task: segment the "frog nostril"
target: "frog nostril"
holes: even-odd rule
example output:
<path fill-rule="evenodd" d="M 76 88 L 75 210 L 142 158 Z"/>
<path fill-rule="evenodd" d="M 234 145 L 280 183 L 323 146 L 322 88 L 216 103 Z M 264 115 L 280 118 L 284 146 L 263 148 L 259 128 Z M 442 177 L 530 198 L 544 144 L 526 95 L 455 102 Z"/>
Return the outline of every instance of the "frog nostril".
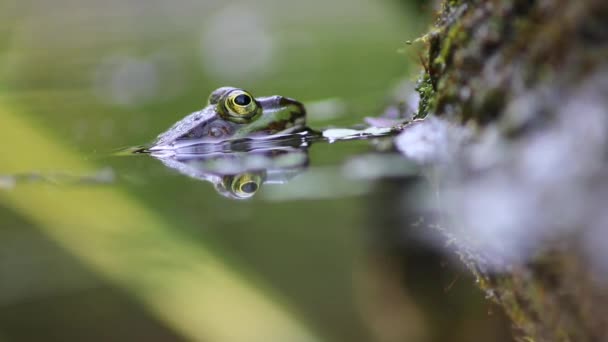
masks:
<path fill-rule="evenodd" d="M 213 137 L 219 137 L 223 134 L 222 130 L 218 127 L 212 127 L 209 131 L 209 135 Z"/>

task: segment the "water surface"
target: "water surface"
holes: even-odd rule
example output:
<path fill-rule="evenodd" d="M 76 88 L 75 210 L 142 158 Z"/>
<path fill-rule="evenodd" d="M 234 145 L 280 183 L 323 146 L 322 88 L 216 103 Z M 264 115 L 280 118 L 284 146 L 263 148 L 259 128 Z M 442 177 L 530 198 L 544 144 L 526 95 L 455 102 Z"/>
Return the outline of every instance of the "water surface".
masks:
<path fill-rule="evenodd" d="M 202 107 L 210 91 L 224 84 L 245 87 L 261 95 L 281 94 L 303 101 L 310 110 L 310 127 L 352 127 L 368 116 L 378 116 L 391 100 L 387 96 L 415 71 L 412 58 L 396 53 L 404 39 L 415 37 L 424 25 L 415 7 L 386 1 L 374 3 L 278 2 L 239 3 L 178 1 L 170 6 L 155 2 L 32 2 L 3 5 L 0 47 L 0 117 L 2 154 L 0 165 L 0 340 L 64 340 L 351 341 L 445 340 L 444 336 L 491 336 L 496 323 L 488 324 L 487 311 L 467 277 L 451 285 L 459 272 L 448 257 L 421 246 L 411 228 L 416 222 L 405 208 L 416 210 L 416 201 L 405 195 L 418 192 L 415 170 L 397 154 L 377 154 L 369 141 L 317 142 L 299 152 L 299 159 L 281 161 L 275 170 L 290 166 L 291 171 L 262 186 L 250 200 L 239 201 L 218 195 L 212 183 L 189 176 L 145 154 L 131 157 L 113 155 L 120 148 L 150 143 L 156 135 L 187 114 Z M 466 320 L 478 320 L 485 323 L 468 330 Z"/>

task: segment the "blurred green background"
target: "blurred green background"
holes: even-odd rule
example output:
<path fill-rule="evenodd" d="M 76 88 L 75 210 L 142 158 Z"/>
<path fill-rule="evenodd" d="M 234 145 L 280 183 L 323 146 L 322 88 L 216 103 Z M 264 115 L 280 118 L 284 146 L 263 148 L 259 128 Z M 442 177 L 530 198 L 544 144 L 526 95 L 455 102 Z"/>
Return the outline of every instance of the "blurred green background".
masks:
<path fill-rule="evenodd" d="M 39 172 L 87 173 L 109 168 L 114 176 L 111 185 L 60 185 L 26 181 L 15 184 L 5 175 L 0 191 L 0 340 L 136 340 L 277 341 L 406 341 L 440 340 L 438 336 L 453 336 L 455 340 L 467 340 L 467 336 L 495 336 L 494 323 L 486 326 L 487 312 L 469 279 L 457 281 L 453 290 L 442 292 L 438 302 L 448 302 L 474 312 L 457 329 L 434 334 L 436 319 L 424 314 L 401 286 L 399 267 L 368 250 L 365 231 L 375 228 L 368 209 L 373 196 L 333 196 L 323 199 L 272 201 L 262 195 L 244 203 L 220 198 L 209 184 L 176 174 L 151 158 L 111 157 L 116 148 L 146 143 L 183 116 L 202 107 L 212 89 L 226 85 L 242 87 L 257 95 L 281 94 L 312 104 L 327 98 L 337 99 L 343 115 L 328 121 L 311 114 L 311 127 L 353 125 L 366 116 L 379 115 L 403 80 L 414 80 L 418 69 L 416 48 L 405 48 L 405 41 L 418 37 L 428 25 L 431 9 L 417 1 L 261 1 L 55 0 L 3 1 L 0 6 L 0 124 L 6 132 L 0 140 L 5 149 L 0 158 L 0 175 Z M 370 149 L 364 141 L 345 144 L 312 146 L 310 156 L 313 167 L 339 166 L 347 157 Z M 459 270 L 452 270 L 420 285 L 443 289 L 452 282 Z M 443 309 L 440 321 L 463 320 Z M 440 262 L 429 258 L 433 268 Z"/>

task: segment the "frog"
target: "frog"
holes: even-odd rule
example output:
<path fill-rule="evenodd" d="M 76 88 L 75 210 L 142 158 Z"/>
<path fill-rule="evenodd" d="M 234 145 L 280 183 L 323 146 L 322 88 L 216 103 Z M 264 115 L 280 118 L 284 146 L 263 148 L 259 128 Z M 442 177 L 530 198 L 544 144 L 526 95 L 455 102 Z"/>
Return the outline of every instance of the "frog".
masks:
<path fill-rule="evenodd" d="M 306 121 L 306 111 L 304 105 L 295 99 L 278 95 L 262 97 L 254 97 L 252 93 L 241 88 L 226 86 L 215 90 L 210 94 L 205 107 L 184 117 L 163 133 L 161 133 L 150 147 L 138 148 L 134 153 L 146 153 L 159 160 L 166 166 L 188 176 L 212 183 L 219 194 L 232 199 L 250 199 L 264 183 L 284 183 L 308 167 L 307 149 L 314 143 L 322 141 L 330 143 L 340 141 L 381 138 L 397 134 L 403 127 L 404 121 L 380 119 L 352 128 L 331 128 L 320 130 L 315 130 L 308 127 Z"/>
<path fill-rule="evenodd" d="M 279 95 L 262 97 L 254 97 L 251 92 L 237 87 L 225 86 L 214 90 L 208 97 L 207 105 L 200 110 L 192 113 L 183 118 L 166 131 L 158 136 L 151 149 L 176 146 L 185 141 L 214 142 L 243 138 L 262 137 L 306 131 L 306 112 L 302 103 L 293 99 Z"/>

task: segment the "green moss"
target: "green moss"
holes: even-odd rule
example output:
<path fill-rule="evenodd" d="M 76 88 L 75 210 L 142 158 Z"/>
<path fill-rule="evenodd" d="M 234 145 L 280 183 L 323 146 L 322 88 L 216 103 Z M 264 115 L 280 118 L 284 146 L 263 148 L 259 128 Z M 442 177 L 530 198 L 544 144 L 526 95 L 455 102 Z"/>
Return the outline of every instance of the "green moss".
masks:
<path fill-rule="evenodd" d="M 495 125 L 505 142 L 520 138 L 532 127 L 536 129 L 551 119 L 563 95 L 568 93 L 570 84 L 578 84 L 601 67 L 605 67 L 608 50 L 605 19 L 608 14 L 608 2 L 585 0 L 573 2 L 514 0 L 444 0 L 435 24 L 426 35 L 416 40 L 426 44 L 423 74 L 419 78 L 416 89 L 421 97 L 416 118 L 437 115 L 457 124 L 473 126 L 481 131 L 490 125 Z M 547 259 L 537 258 L 524 265 L 515 265 L 509 271 L 499 275 L 488 273 L 484 257 L 466 237 L 466 229 L 462 229 L 462 235 L 449 241 L 456 246 L 461 259 L 474 276 L 487 298 L 498 303 L 509 317 L 519 332 L 520 341 L 590 341 L 605 340 L 606 333 L 601 319 L 596 318 L 604 312 L 581 304 L 579 298 L 592 298 L 581 292 L 582 284 L 589 280 L 584 279 L 576 258 L 561 251 L 551 254 L 546 250 L 538 252 Z M 526 98 L 526 106 L 516 106 L 518 113 L 506 108 L 517 98 Z M 444 227 L 447 236 L 454 236 L 454 229 L 463 227 Z M 538 93 L 544 96 L 529 96 Z"/>
<path fill-rule="evenodd" d="M 462 42 L 466 39 L 467 35 L 462 29 L 462 26 L 459 22 L 449 29 L 446 35 L 443 40 L 440 51 L 438 55 L 433 61 L 433 65 L 441 70 L 445 69 L 447 61 L 448 61 L 452 54 L 452 48 L 454 43 L 462 44 Z"/>
<path fill-rule="evenodd" d="M 428 73 L 424 73 L 419 79 L 415 89 L 419 94 L 420 98 L 418 110 L 414 118 L 417 119 L 426 117 L 433 109 L 434 106 L 435 92 L 431 79 Z"/>
<path fill-rule="evenodd" d="M 417 118 L 425 117 L 430 112 L 439 115 L 443 114 L 442 109 L 445 103 L 449 102 L 456 98 L 459 92 L 458 83 L 444 77 L 446 71 L 450 70 L 453 63 L 454 50 L 463 45 L 470 37 L 464 24 L 460 23 L 457 19 L 463 15 L 466 11 L 467 6 L 464 6 L 462 1 L 447 1 L 443 3 L 443 15 L 438 19 L 437 24 L 431 31 L 419 40 L 427 44 L 428 48 L 428 54 L 425 63 L 425 74 L 419 80 L 417 89 L 420 95 L 421 101 Z"/>

